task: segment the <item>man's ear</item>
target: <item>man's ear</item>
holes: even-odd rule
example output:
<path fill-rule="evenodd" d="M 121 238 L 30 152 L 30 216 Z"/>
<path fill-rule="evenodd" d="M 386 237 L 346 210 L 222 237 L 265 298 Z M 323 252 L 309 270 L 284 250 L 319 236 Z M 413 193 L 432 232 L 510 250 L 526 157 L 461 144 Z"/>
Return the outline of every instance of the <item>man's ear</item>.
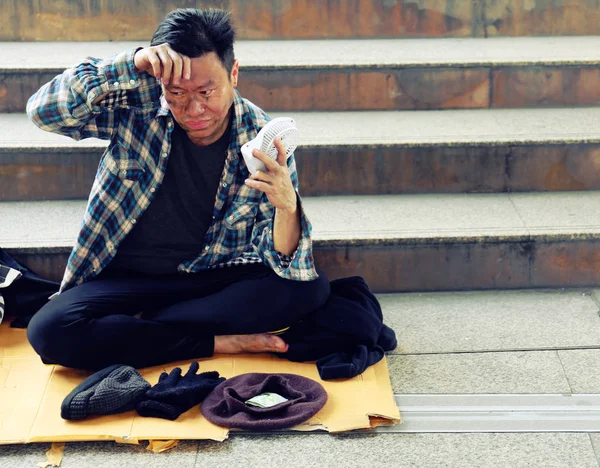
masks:
<path fill-rule="evenodd" d="M 239 72 L 239 63 L 237 59 L 234 62 L 231 73 L 230 78 L 231 81 L 234 88 L 237 87 Z"/>

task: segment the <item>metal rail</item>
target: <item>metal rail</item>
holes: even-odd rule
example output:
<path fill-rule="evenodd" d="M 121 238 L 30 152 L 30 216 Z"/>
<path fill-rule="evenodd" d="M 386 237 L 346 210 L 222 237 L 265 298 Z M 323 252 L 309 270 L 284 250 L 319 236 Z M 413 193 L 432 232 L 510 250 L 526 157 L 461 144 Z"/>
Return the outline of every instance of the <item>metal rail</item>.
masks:
<path fill-rule="evenodd" d="M 600 432 L 600 394 L 557 395 L 553 394 L 488 394 L 454 395 L 395 395 L 395 399 L 400 411 L 403 423 L 392 427 L 380 427 L 374 430 L 378 432 L 403 432 L 410 433 L 433 432 L 455 433 L 462 432 Z"/>

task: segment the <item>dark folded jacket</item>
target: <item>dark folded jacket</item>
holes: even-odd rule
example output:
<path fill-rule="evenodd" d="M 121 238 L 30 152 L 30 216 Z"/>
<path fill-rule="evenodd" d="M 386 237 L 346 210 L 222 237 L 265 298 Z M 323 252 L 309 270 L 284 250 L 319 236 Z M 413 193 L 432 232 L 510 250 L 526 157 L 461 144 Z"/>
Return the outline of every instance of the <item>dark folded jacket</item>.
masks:
<path fill-rule="evenodd" d="M 368 367 L 380 361 L 386 352 L 394 349 L 398 345 L 394 331 L 383 323 L 383 317 L 380 305 L 363 278 L 355 276 L 332 281 L 330 297 L 323 307 L 308 316 L 301 322 L 293 326 L 281 336 L 289 345 L 288 351 L 280 356 L 293 361 L 317 361 L 317 367 L 321 378 L 325 380 L 339 378 L 351 378 L 363 372 Z"/>

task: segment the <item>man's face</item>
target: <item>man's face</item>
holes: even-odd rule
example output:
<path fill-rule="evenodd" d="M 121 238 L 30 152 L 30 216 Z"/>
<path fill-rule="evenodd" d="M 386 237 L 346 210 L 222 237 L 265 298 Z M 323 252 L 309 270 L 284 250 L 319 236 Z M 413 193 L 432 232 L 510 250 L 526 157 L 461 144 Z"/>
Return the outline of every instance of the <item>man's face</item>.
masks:
<path fill-rule="evenodd" d="M 213 143 L 221 137 L 228 126 L 229 111 L 234 99 L 234 89 L 237 85 L 238 73 L 238 64 L 237 59 L 229 75 L 215 52 L 210 52 L 199 57 L 191 59 L 191 75 L 189 80 L 181 79 L 178 85 L 174 85 L 171 81 L 167 86 L 163 85 L 163 93 L 175 119 L 196 145 L 203 146 Z"/>

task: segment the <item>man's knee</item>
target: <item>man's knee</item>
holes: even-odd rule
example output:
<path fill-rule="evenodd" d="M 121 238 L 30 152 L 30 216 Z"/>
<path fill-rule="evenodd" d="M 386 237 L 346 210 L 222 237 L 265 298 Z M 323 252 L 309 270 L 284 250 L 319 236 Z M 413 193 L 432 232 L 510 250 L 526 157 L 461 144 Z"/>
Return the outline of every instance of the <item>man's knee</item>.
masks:
<path fill-rule="evenodd" d="M 329 297 L 330 293 L 330 284 L 328 278 L 322 270 L 318 269 L 317 272 L 319 276 L 318 278 L 310 282 L 311 284 L 311 298 L 313 302 L 313 308 L 317 309 L 323 306 L 326 302 Z"/>
<path fill-rule="evenodd" d="M 42 307 L 33 317 L 27 328 L 27 337 L 31 345 L 44 361 L 60 364 L 66 364 L 65 360 L 68 355 L 73 353 L 69 351 L 69 345 L 73 343 L 72 330 L 65 321 L 67 313 L 67 309 L 59 298 L 55 298 Z"/>
<path fill-rule="evenodd" d="M 322 270 L 317 270 L 319 277 L 311 281 L 290 281 L 288 282 L 292 287 L 294 291 L 290 299 L 295 302 L 297 301 L 302 304 L 303 310 L 307 312 L 316 310 L 323 306 L 329 297 L 330 289 L 329 280 Z"/>

